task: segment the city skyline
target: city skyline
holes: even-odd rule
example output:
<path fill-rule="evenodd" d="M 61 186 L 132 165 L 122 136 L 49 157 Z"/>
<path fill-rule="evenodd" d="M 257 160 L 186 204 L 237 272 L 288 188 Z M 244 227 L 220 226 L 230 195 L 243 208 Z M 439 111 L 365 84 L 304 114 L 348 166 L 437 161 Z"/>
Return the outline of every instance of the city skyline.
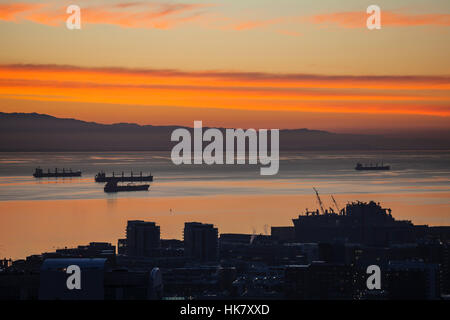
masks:
<path fill-rule="evenodd" d="M 66 247 L 29 256 L 20 260 L 0 259 L 0 297 L 17 299 L 17 288 L 20 288 L 20 299 L 58 300 L 110 300 L 135 299 L 145 300 L 198 299 L 234 299 L 355 300 L 395 300 L 399 299 L 418 300 L 433 300 L 446 299 L 449 289 L 449 227 L 433 227 L 412 224 L 409 220 L 396 220 L 391 214 L 391 209 L 382 207 L 378 202 L 351 202 L 341 209 L 336 205 L 337 211 L 320 209 L 309 211 L 292 220 L 294 226 L 272 227 L 270 234 L 219 233 L 216 225 L 197 222 L 184 222 L 183 240 L 161 239 L 160 226 L 154 222 L 128 219 L 125 237 L 117 240 L 117 246 L 107 242 L 95 242 L 70 248 Z M 77 276 L 72 273 L 70 287 L 66 269 L 67 265 L 76 270 Z"/>

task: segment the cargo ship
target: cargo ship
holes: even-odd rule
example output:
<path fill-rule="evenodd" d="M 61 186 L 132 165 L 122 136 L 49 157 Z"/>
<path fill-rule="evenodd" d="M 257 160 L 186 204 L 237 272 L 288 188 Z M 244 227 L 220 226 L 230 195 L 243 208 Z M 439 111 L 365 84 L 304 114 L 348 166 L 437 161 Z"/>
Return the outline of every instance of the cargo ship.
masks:
<path fill-rule="evenodd" d="M 139 176 L 133 176 L 133 172 L 131 172 L 131 176 L 124 176 L 124 175 L 123 171 L 121 176 L 116 176 L 114 172 L 113 172 L 112 176 L 107 176 L 105 172 L 100 172 L 95 175 L 95 182 L 110 182 L 114 181 L 121 182 L 152 182 L 154 177 L 150 174 L 146 176 L 143 176 L 141 171 Z"/>
<path fill-rule="evenodd" d="M 369 171 L 386 170 L 390 170 L 390 166 L 388 165 L 383 165 L 383 163 L 380 165 L 377 164 L 373 166 L 372 164 L 368 166 L 369 165 L 364 165 L 360 163 L 357 163 L 355 170 L 362 171 Z"/>
<path fill-rule="evenodd" d="M 57 177 L 81 177 L 82 173 L 81 171 L 72 171 L 71 169 L 67 170 L 66 169 L 62 169 L 62 171 L 58 171 L 58 167 L 57 169 L 56 167 L 54 172 L 50 172 L 50 169 L 46 172 L 45 172 L 40 168 L 36 168 L 34 174 L 33 172 L 33 176 L 36 178 L 43 178 L 50 177 L 48 178 Z"/>
<path fill-rule="evenodd" d="M 150 185 L 147 184 L 143 185 L 136 185 L 132 184 L 122 185 L 118 185 L 118 181 L 111 181 L 107 182 L 103 190 L 107 193 L 125 192 L 136 191 L 148 191 Z"/>

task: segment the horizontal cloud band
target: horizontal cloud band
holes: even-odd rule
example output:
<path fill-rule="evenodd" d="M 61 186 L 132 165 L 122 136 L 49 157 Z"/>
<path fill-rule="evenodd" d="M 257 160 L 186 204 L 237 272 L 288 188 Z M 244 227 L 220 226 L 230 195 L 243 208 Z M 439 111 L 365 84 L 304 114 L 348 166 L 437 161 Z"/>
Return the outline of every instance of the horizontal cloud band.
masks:
<path fill-rule="evenodd" d="M 278 74 L 247 72 L 195 71 L 111 68 L 91 68 L 72 66 L 46 65 L 0 65 L 0 97 L 21 100 L 62 101 L 113 104 L 121 105 L 164 106 L 256 110 L 269 110 L 310 112 L 361 113 L 407 114 L 443 116 L 450 116 L 450 76 L 371 76 L 287 74 Z"/>

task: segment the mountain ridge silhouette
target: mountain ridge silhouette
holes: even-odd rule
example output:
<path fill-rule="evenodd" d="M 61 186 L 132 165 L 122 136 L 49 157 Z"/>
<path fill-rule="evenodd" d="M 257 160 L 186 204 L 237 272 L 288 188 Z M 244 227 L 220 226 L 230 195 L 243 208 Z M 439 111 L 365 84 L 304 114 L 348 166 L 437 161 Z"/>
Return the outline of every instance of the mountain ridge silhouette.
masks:
<path fill-rule="evenodd" d="M 45 114 L 33 113 L 8 113 L 0 112 L 0 152 L 17 152 L 82 151 L 169 151 L 177 142 L 170 142 L 171 131 L 180 128 L 193 129 L 188 127 L 173 125 L 158 126 L 152 125 L 141 125 L 133 123 L 124 123 L 104 124 L 93 122 L 89 122 L 72 118 L 60 118 Z M 441 135 L 437 138 L 426 136 L 396 137 L 380 135 L 346 134 L 302 128 L 298 129 L 280 129 L 280 151 L 373 150 L 393 150 L 442 149 L 450 150 L 450 137 Z"/>

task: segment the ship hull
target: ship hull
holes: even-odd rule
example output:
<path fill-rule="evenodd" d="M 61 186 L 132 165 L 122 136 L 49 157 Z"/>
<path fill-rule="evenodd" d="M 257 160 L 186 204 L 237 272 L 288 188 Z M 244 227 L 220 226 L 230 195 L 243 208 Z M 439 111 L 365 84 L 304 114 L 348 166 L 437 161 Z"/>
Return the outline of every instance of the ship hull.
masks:
<path fill-rule="evenodd" d="M 128 192 L 135 191 L 148 191 L 148 190 L 150 186 L 148 185 L 128 186 L 116 186 L 118 185 L 110 187 L 111 186 L 105 186 L 104 191 L 107 193 Z"/>
<path fill-rule="evenodd" d="M 66 177 L 81 177 L 81 172 L 78 172 L 54 173 L 55 172 L 51 173 L 34 174 L 32 175 L 36 178 L 49 178 Z"/>
<path fill-rule="evenodd" d="M 384 166 L 382 167 L 356 167 L 355 170 L 360 171 L 377 171 L 390 170 L 390 166 Z"/>

